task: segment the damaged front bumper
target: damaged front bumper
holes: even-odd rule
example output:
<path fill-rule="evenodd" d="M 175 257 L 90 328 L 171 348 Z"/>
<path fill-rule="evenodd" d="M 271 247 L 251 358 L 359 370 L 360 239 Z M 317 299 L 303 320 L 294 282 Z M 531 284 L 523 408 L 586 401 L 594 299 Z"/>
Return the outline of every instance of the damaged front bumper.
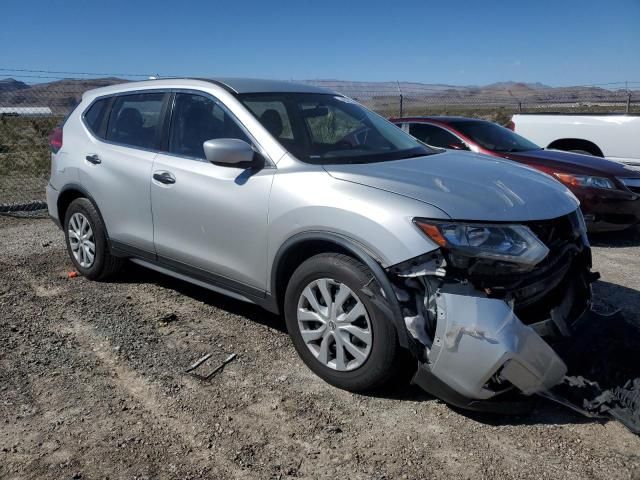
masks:
<path fill-rule="evenodd" d="M 543 264 L 528 272 L 504 272 L 504 266 L 477 262 L 466 270 L 455 264 L 445 251 L 434 252 L 389 269 L 388 273 L 402 308 L 406 327 L 414 343 L 413 351 L 419 362 L 419 367 L 413 381 L 430 393 L 456 406 L 477 410 L 494 410 L 500 400 L 518 394 L 519 398 L 548 390 L 564 380 L 568 367 L 552 346 L 556 341 L 568 339 L 581 318 L 591 314 L 591 283 L 599 276 L 590 273 L 591 261 L 590 250 L 584 236 L 568 230 L 568 239 L 549 241 L 551 253 Z M 499 411 L 508 409 L 501 403 Z"/>
<path fill-rule="evenodd" d="M 433 343 L 427 354 L 431 373 L 462 395 L 474 399 L 487 399 L 514 386 L 527 395 L 547 389 L 560 382 L 566 373 L 566 365 L 549 345 L 529 326 L 523 324 L 504 300 L 448 293 L 437 293 L 436 300 L 438 311 L 436 332 Z"/>

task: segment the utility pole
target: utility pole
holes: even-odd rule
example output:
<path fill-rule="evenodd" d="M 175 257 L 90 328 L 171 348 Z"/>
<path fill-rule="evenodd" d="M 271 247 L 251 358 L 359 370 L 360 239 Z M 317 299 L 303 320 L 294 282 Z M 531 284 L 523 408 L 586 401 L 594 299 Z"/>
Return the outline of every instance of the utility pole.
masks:
<path fill-rule="evenodd" d="M 625 81 L 625 89 L 627 93 L 626 113 L 627 114 L 631 113 L 630 112 L 631 97 L 631 93 L 628 87 L 628 81 L 629 80 Z"/>
<path fill-rule="evenodd" d="M 399 116 L 402 117 L 403 117 L 403 94 L 400 85 L 399 81 L 397 81 L 397 87 L 399 95 Z"/>

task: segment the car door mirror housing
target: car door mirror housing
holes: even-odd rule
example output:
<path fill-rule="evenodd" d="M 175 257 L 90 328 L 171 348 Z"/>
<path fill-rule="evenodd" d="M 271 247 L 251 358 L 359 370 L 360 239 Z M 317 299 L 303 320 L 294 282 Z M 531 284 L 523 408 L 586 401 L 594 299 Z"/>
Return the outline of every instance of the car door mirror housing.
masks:
<path fill-rule="evenodd" d="M 243 140 L 230 138 L 225 138 L 221 139 L 213 139 L 205 141 L 203 145 L 205 156 L 208 161 L 215 164 L 240 167 L 252 163 L 254 159 L 255 152 L 251 146 Z"/>

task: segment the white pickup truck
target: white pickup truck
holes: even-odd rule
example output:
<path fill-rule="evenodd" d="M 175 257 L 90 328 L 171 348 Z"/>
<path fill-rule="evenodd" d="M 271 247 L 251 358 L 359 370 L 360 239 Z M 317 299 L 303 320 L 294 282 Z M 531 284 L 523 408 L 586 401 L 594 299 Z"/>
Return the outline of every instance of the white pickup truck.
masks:
<path fill-rule="evenodd" d="M 515 114 L 508 126 L 514 131 L 544 148 L 570 151 L 589 154 L 607 158 L 618 161 L 640 168 L 640 115 L 618 114 L 534 114 Z"/>

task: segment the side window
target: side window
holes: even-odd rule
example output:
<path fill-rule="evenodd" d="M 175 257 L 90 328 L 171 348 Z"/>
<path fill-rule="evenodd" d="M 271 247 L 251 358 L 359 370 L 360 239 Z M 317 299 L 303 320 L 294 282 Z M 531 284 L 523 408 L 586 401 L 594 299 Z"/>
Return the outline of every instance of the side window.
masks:
<path fill-rule="evenodd" d="M 427 124 L 413 123 L 409 127 L 409 133 L 419 140 L 429 145 L 444 148 L 450 148 L 449 145 L 455 144 L 459 144 L 460 140 L 454 135 L 439 127 Z"/>
<path fill-rule="evenodd" d="M 126 145 L 152 149 L 156 148 L 156 140 L 161 121 L 161 113 L 165 93 L 144 93 L 142 94 L 122 95 L 115 98 L 111 112 L 107 132 L 107 140 Z"/>
<path fill-rule="evenodd" d="M 203 159 L 205 158 L 203 144 L 207 140 L 222 138 L 233 138 L 243 140 L 251 144 L 250 140 L 234 119 L 221 104 L 209 98 L 195 94 L 178 93 L 176 94 L 169 135 L 169 152 L 175 154 Z"/>
<path fill-rule="evenodd" d="M 106 111 L 107 113 L 107 108 L 110 98 L 103 98 L 93 103 L 84 115 L 84 117 L 86 124 L 93 134 L 100 138 L 104 139 L 105 133 L 103 127 Z"/>

